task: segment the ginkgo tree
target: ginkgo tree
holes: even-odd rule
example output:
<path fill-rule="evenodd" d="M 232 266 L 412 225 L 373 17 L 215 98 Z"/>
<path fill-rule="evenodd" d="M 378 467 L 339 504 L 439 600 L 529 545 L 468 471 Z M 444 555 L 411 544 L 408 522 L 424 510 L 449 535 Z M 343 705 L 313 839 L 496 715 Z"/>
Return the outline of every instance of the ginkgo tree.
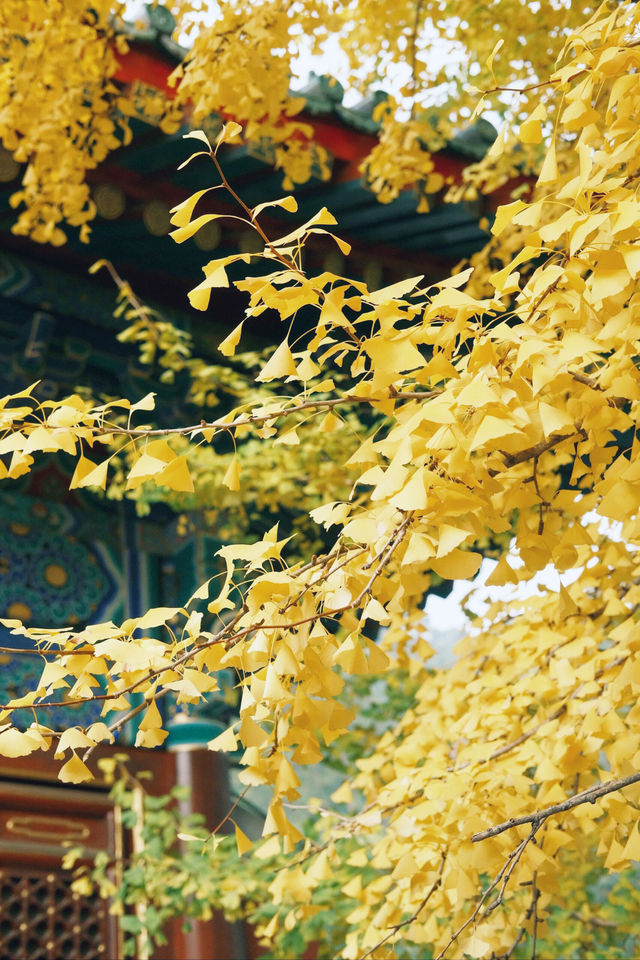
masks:
<path fill-rule="evenodd" d="M 113 459 L 127 449 L 127 489 L 149 484 L 179 492 L 191 489 L 194 451 L 223 437 L 295 445 L 302 420 L 328 433 L 352 409 L 376 411 L 375 428 L 362 435 L 347 464 L 355 473 L 352 495 L 328 498 L 311 516 L 333 535 L 329 550 L 294 561 L 276 523 L 258 542 L 226 544 L 219 552 L 225 570 L 177 608 L 159 608 L 123 622 L 48 631 L 5 620 L 9 628 L 32 639 L 44 661 L 38 687 L 1 706 L 0 754 L 16 757 L 51 748 L 61 760 L 60 779 L 77 783 L 91 778 L 91 751 L 135 715 L 140 720 L 137 744 L 154 747 L 166 738 L 157 701 L 171 691 L 180 704 L 195 704 L 217 688 L 220 670 L 235 669 L 241 694 L 239 720 L 208 746 L 217 751 L 242 750 L 242 784 L 272 787 L 259 855 L 288 855 L 269 888 L 277 909 L 262 932 L 267 941 L 313 915 L 323 883 L 347 864 L 355 873 L 342 887 L 344 958 L 381 957 L 410 945 L 434 956 L 514 956 L 524 942 L 533 956 L 577 850 L 585 849 L 603 869 L 621 871 L 640 856 L 640 626 L 639 303 L 635 285 L 640 272 L 639 133 L 640 8 L 633 3 L 608 3 L 591 12 L 562 9 L 545 56 L 500 68 L 500 44 L 491 44 L 482 68 L 487 81 L 474 95 L 479 110 L 508 85 L 513 117 L 469 187 L 497 181 L 516 165 L 530 163 L 539 173 L 533 194 L 498 209 L 490 248 L 453 276 L 433 284 L 418 276 L 379 290 L 331 273 L 307 275 L 301 258 L 307 239 L 323 233 L 348 252 L 332 214 L 324 209 L 280 238 L 266 234 L 260 217 L 271 201 L 250 209 L 234 191 L 238 214 L 261 236 L 263 250 L 210 261 L 188 298 L 203 311 L 239 262 L 247 271 L 234 285 L 249 296 L 245 318 L 219 346 L 223 356 L 234 356 L 244 329 L 268 309 L 280 313 L 284 337 L 256 378 L 274 392 L 213 419 L 168 429 L 148 425 L 154 397 L 93 403 L 79 396 L 42 401 L 33 388 L 2 400 L 0 451 L 3 477 L 20 477 L 44 454 L 61 450 L 77 461 L 71 487 L 106 488 Z M 304 837 L 287 814 L 299 794 L 299 768 L 316 763 L 354 719 L 340 694 L 352 675 L 384 674 L 399 665 L 420 681 L 414 704 L 335 793 L 323 837 Z M 489 578 L 492 585 L 522 585 L 550 565 L 562 576 L 559 588 L 493 604 L 473 625 L 449 671 L 431 671 L 421 605 L 434 576 L 472 581 L 488 538 L 511 531 L 514 539 Z M 229 188 L 218 149 L 257 121 L 248 106 L 212 141 L 195 129 L 192 162 L 209 166 L 212 187 Z M 84 729 L 53 730 L 46 721 L 51 704 L 102 701 L 105 720 Z M 187 243 L 215 214 L 197 214 L 203 190 L 173 209 L 174 241 Z M 262 54 L 275 56 L 279 11 L 260 4 Z M 223 9 L 248 46 L 257 27 L 252 12 L 235 5 Z M 509 39 L 525 18 L 526 5 L 503 3 L 500 7 Z M 186 88 L 195 102 L 199 76 L 211 110 L 219 94 L 202 69 Z M 316 318 L 308 334 L 292 338 L 290 321 L 302 307 Z M 232 458 L 221 481 L 241 494 L 243 475 Z M 527 71 L 522 89 L 494 73 Z M 412 4 L 415 21 L 436 5 Z M 323 5 L 302 4 L 307 16 L 320 15 Z M 251 856 L 247 839 L 237 831 L 239 851 Z M 355 12 L 348 30 L 364 37 Z M 295 215 L 290 196 L 274 202 Z M 335 367 L 349 375 L 336 387 Z M 237 69 L 251 71 L 248 53 Z M 193 64 L 206 48 L 194 44 Z"/>

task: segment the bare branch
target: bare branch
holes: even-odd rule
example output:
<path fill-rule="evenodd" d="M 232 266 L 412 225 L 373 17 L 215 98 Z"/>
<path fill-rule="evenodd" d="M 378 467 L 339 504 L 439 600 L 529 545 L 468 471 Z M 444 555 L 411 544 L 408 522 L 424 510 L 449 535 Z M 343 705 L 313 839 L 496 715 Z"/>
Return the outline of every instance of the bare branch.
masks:
<path fill-rule="evenodd" d="M 505 862 L 492 882 L 482 895 L 472 914 L 467 919 L 453 934 L 445 946 L 434 960 L 441 960 L 467 927 L 477 919 L 488 897 L 502 881 L 500 890 L 496 898 L 486 909 L 484 916 L 486 916 L 499 906 L 502 902 L 506 887 L 524 851 L 530 842 L 534 840 L 535 834 L 539 828 L 539 824 L 533 826 L 529 834 L 508 856 Z"/>
<path fill-rule="evenodd" d="M 626 777 L 608 781 L 586 790 L 569 798 L 565 801 L 548 807 L 525 816 L 514 818 L 475 834 L 471 836 L 472 842 L 477 842 L 494 837 L 508 830 L 521 825 L 528 824 L 539 826 L 550 817 L 569 810 L 584 803 L 594 803 L 601 797 L 624 788 L 640 781 L 640 773 L 635 773 Z"/>
<path fill-rule="evenodd" d="M 584 924 L 588 924 L 594 926 L 609 929 L 616 929 L 620 926 L 617 922 L 594 916 L 585 917 L 580 912 L 575 911 L 570 914 L 572 918 L 577 920 Z"/>
<path fill-rule="evenodd" d="M 571 433 L 556 435 L 544 440 L 533 446 L 525 449 L 513 454 L 504 454 L 506 466 L 510 468 L 518 464 L 525 462 L 530 459 L 537 458 L 543 453 L 571 438 L 581 436 L 581 432 L 576 431 Z"/>

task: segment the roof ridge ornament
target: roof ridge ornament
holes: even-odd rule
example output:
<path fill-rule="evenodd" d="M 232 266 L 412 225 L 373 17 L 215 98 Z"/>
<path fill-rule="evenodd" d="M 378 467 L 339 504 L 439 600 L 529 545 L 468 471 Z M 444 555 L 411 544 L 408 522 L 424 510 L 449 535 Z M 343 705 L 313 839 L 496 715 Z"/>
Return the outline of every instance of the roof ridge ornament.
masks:
<path fill-rule="evenodd" d="M 171 37 L 177 26 L 175 18 L 169 9 L 161 4 L 149 2 L 145 4 L 146 13 L 150 26 L 159 34 Z"/>

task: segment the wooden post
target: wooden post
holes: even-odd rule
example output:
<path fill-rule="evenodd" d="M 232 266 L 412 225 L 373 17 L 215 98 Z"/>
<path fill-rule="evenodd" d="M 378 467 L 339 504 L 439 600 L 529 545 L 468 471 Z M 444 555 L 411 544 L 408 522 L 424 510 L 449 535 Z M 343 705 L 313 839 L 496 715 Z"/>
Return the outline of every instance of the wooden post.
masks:
<path fill-rule="evenodd" d="M 232 802 L 229 795 L 227 774 L 224 758 L 199 745 L 182 742 L 170 749 L 175 765 L 175 782 L 189 789 L 189 796 L 182 807 L 185 814 L 196 812 L 203 814 L 208 830 L 214 830 L 227 814 Z M 247 957 L 244 925 L 228 923 L 219 912 L 209 921 L 191 921 L 191 930 L 183 930 L 181 920 L 172 924 L 170 943 L 172 950 L 171 957 L 187 960 L 243 960 Z M 226 823 L 221 832 L 229 832 L 230 824 Z"/>

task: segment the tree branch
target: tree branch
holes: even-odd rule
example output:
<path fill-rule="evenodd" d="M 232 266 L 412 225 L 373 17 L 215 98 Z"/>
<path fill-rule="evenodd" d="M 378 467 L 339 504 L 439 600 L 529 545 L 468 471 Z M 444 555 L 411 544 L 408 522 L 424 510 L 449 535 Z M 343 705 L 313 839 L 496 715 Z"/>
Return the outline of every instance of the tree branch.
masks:
<path fill-rule="evenodd" d="M 508 856 L 505 862 L 494 879 L 484 892 L 481 897 L 473 912 L 461 926 L 456 930 L 447 943 L 434 960 L 442 960 L 449 949 L 458 939 L 467 927 L 477 919 L 484 904 L 488 897 L 502 880 L 501 887 L 497 897 L 487 908 L 483 916 L 486 916 L 499 906 L 502 902 L 506 887 L 521 857 L 529 843 L 533 841 L 540 825 L 533 825 L 531 831 Z"/>
<path fill-rule="evenodd" d="M 113 700 L 134 692 L 143 684 L 168 671 L 173 671 L 203 650 L 224 642 L 229 649 L 240 641 L 256 631 L 286 630 L 322 619 L 334 619 L 350 610 L 356 610 L 365 598 L 404 536 L 411 522 L 412 514 L 405 514 L 386 540 L 383 546 L 364 569 L 368 569 L 377 561 L 377 565 L 366 584 L 357 596 L 348 603 L 331 610 L 317 610 L 314 614 L 289 623 L 266 623 L 258 621 L 234 633 L 234 627 L 245 611 L 244 607 L 239 610 L 231 621 L 219 632 L 203 643 L 190 649 L 169 664 L 150 670 L 144 675 L 125 687 L 110 693 L 95 694 L 90 697 L 12 706 L 8 704 L 0 704 L 0 710 L 11 712 L 23 709 L 33 710 L 75 706 L 89 702 Z M 65 655 L 74 656 L 74 650 L 68 650 Z"/>
<path fill-rule="evenodd" d="M 222 418 L 208 422 L 203 420 L 198 424 L 180 427 L 152 429 L 123 427 L 103 425 L 104 434 L 113 435 L 125 435 L 135 437 L 182 435 L 200 432 L 204 430 L 231 430 L 245 426 L 263 424 L 276 419 L 307 410 L 330 409 L 343 403 L 374 403 L 389 399 L 385 397 L 362 396 L 354 394 L 346 394 L 337 398 L 310 400 L 267 413 L 242 415 L 232 420 Z M 415 399 L 428 400 L 440 395 L 443 390 L 421 392 L 413 391 L 401 392 L 393 392 L 392 399 Z M 96 439 L 100 440 L 101 434 L 97 433 Z"/>
<path fill-rule="evenodd" d="M 614 780 L 607 781 L 573 796 L 562 802 L 548 807 L 525 816 L 514 818 L 475 834 L 471 838 L 472 842 L 477 842 L 494 837 L 514 827 L 526 824 L 540 825 L 550 817 L 569 810 L 584 803 L 594 803 L 601 797 L 626 787 L 640 781 L 640 773 L 635 773 L 626 777 Z"/>
<path fill-rule="evenodd" d="M 506 467 L 510 468 L 533 458 L 537 458 L 543 453 L 558 445 L 566 440 L 583 435 L 581 430 L 565 434 L 555 435 L 533 446 L 520 451 L 514 454 L 504 454 Z"/>

